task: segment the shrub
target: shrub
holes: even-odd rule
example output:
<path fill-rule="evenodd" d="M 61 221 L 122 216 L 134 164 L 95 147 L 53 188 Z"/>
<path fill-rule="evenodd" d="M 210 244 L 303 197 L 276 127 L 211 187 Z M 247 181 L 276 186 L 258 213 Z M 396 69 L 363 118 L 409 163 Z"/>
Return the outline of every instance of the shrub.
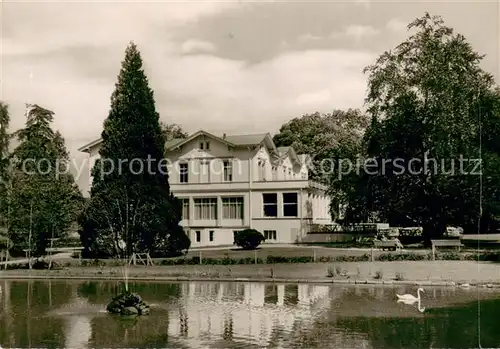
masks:
<path fill-rule="evenodd" d="M 381 270 L 377 270 L 379 271 L 376 271 L 374 278 L 377 279 L 382 279 L 383 277 L 383 271 Z"/>
<path fill-rule="evenodd" d="M 421 254 L 411 253 L 394 254 L 386 253 L 387 254 L 382 254 L 376 259 L 379 261 L 419 261 L 428 259 L 426 255 Z"/>
<path fill-rule="evenodd" d="M 264 240 L 265 242 L 265 237 L 258 231 L 254 229 L 246 229 L 236 233 L 234 239 L 234 243 L 238 246 L 246 250 L 256 249 Z"/>
<path fill-rule="evenodd" d="M 166 237 L 157 242 L 153 251 L 150 252 L 152 258 L 167 257 L 177 257 L 186 254 L 191 246 L 191 242 L 188 236 L 184 230 L 181 226 L 177 226 L 173 231 L 166 235 Z"/>
<path fill-rule="evenodd" d="M 49 262 L 46 260 L 36 260 L 32 265 L 32 269 L 39 270 L 44 270 L 49 269 Z M 62 266 L 58 263 L 54 261 L 52 261 L 51 265 L 51 269 L 56 270 L 62 269 Z M 25 267 L 29 268 L 29 266 L 27 266 Z"/>
<path fill-rule="evenodd" d="M 286 257 L 280 256 L 267 256 L 266 261 L 267 264 L 289 263 L 309 263 L 313 262 L 313 257 L 309 256 Z"/>

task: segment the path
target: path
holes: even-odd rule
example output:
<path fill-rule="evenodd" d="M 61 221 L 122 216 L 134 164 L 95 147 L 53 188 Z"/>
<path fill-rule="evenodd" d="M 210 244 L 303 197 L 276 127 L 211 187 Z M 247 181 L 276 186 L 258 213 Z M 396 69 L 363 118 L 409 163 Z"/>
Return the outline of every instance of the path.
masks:
<path fill-rule="evenodd" d="M 6 262 L 0 262 L 0 266 L 4 266 L 5 264 L 9 265 L 22 264 L 28 264 L 29 260 L 28 258 L 22 258 L 24 259 L 20 259 L 10 260 Z M 65 259 L 72 258 L 72 252 L 63 252 L 61 253 L 57 253 L 52 255 L 52 260 Z M 46 258 L 50 258 L 47 256 L 43 257 Z"/>

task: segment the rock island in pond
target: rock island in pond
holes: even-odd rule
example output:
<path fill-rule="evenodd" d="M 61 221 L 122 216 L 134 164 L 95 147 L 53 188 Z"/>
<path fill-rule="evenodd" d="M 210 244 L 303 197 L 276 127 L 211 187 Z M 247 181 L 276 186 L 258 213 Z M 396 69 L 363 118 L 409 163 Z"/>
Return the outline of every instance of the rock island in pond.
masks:
<path fill-rule="evenodd" d="M 127 316 L 148 315 L 150 311 L 149 306 L 142 299 L 138 294 L 126 291 L 113 298 L 111 302 L 107 306 L 107 311 L 111 313 L 116 314 Z"/>

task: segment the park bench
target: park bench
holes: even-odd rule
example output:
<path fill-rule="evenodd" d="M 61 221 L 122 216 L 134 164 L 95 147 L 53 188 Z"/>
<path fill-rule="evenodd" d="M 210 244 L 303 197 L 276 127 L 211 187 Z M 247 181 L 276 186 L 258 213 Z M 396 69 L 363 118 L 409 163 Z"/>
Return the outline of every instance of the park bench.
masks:
<path fill-rule="evenodd" d="M 458 251 L 459 252 L 460 252 L 460 248 L 464 246 L 462 244 L 460 239 L 444 239 L 442 240 L 431 240 L 432 250 L 433 260 L 435 260 L 435 257 L 436 247 L 457 247 Z"/>
<path fill-rule="evenodd" d="M 82 252 L 84 248 L 85 247 L 57 247 L 55 248 L 47 248 L 46 251 L 47 252 L 51 255 L 54 253 L 72 252 L 70 253 L 75 254 L 76 254 L 79 260 L 81 260 Z"/>
<path fill-rule="evenodd" d="M 396 250 L 402 247 L 399 241 L 395 240 L 389 240 L 383 241 L 375 240 L 374 243 L 374 247 L 377 248 L 384 250 L 386 249 L 391 250 Z"/>
<path fill-rule="evenodd" d="M 84 247 L 50 247 L 45 249 L 49 256 L 43 256 L 40 258 L 44 259 L 48 257 L 50 266 L 52 263 L 52 257 L 53 253 L 62 253 L 67 252 L 76 253 L 78 257 L 80 263 L 81 263 L 82 251 Z M 30 249 L 22 249 L 25 253 L 26 259 L 30 259 L 29 258 Z"/>

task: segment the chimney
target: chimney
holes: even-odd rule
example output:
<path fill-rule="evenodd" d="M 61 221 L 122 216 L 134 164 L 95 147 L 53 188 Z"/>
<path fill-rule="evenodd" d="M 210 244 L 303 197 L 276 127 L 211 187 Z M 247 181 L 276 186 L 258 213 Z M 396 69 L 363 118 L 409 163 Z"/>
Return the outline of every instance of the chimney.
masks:
<path fill-rule="evenodd" d="M 226 137 L 226 133 L 223 133 L 223 138 L 225 141 Z"/>

